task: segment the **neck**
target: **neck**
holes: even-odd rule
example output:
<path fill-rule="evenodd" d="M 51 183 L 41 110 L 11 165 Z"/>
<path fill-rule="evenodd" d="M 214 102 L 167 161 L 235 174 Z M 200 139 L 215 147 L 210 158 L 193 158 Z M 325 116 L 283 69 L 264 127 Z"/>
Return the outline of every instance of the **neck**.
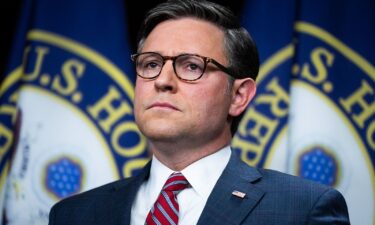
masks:
<path fill-rule="evenodd" d="M 151 141 L 151 149 L 153 153 L 158 160 L 169 168 L 175 171 L 180 171 L 195 162 L 201 159 L 218 151 L 224 147 L 230 144 L 231 139 L 231 135 L 227 135 L 214 141 L 204 143 L 200 143 L 192 141 L 185 141 L 175 142 L 177 141 L 165 142 L 167 141 L 159 142 Z"/>

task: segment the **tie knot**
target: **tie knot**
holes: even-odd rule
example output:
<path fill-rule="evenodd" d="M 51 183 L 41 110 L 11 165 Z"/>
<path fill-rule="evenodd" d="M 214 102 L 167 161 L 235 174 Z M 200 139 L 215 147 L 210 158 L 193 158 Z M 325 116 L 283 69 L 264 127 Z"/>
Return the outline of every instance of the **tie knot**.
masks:
<path fill-rule="evenodd" d="M 170 175 L 163 188 L 164 191 L 170 191 L 177 192 L 177 193 L 188 187 L 189 185 L 188 181 L 186 179 L 181 173 L 177 172 Z"/>

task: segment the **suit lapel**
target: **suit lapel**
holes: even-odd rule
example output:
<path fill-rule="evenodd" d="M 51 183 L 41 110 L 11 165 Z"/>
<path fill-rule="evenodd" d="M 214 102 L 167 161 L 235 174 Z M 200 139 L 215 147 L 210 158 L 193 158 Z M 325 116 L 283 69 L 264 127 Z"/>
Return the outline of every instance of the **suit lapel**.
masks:
<path fill-rule="evenodd" d="M 102 210 L 108 213 L 106 217 L 106 221 L 99 221 L 103 223 L 96 223 L 99 224 L 122 225 L 126 225 L 130 224 L 130 220 L 131 212 L 132 205 L 138 190 L 144 180 L 148 179 L 150 168 L 150 161 L 142 170 L 138 175 L 128 179 L 125 179 L 124 182 L 121 182 L 114 186 L 113 191 L 109 197 L 111 199 L 111 203 L 110 207 Z M 103 208 L 99 206 L 98 208 Z"/>
<path fill-rule="evenodd" d="M 250 167 L 243 162 L 232 152 L 232 155 L 228 164 L 220 177 L 208 199 L 204 209 L 198 222 L 198 225 L 203 225 L 208 224 L 213 225 L 218 224 L 237 225 L 241 223 L 257 204 L 261 199 L 264 194 L 264 192 L 256 187 L 252 184 L 261 178 L 261 174 L 255 169 Z M 234 191 L 238 191 L 237 192 L 233 194 Z"/>

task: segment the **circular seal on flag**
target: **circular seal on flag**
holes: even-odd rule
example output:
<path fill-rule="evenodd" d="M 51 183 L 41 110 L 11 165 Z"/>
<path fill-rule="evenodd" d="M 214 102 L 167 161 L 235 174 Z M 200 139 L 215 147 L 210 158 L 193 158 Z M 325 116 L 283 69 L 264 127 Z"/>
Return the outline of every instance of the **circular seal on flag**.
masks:
<path fill-rule="evenodd" d="M 240 124 L 239 128 L 232 143 L 232 147 L 239 152 L 243 160 L 253 166 L 272 168 L 319 182 L 336 188 L 343 193 L 348 205 L 352 223 L 371 225 L 375 223 L 374 213 L 375 207 L 375 177 L 374 173 L 375 157 L 375 67 L 357 52 L 325 30 L 312 24 L 304 22 L 296 22 L 295 29 L 298 41 L 286 46 L 272 56 L 262 64 L 258 81 L 258 93 L 250 105 Z M 293 55 L 297 50 L 298 56 Z"/>
<path fill-rule="evenodd" d="M 121 70 L 108 59 L 99 53 L 83 44 L 57 34 L 40 30 L 31 30 L 28 34 L 28 43 L 24 53 L 25 57 L 24 64 L 7 77 L 1 91 L 7 93 L 8 101 L 18 105 L 19 137 L 13 157 L 6 196 L 6 215 L 9 224 L 43 224 L 47 221 L 50 208 L 54 203 L 61 199 L 104 184 L 120 178 L 129 176 L 142 167 L 148 160 L 146 149 L 146 141 L 139 131 L 134 121 L 133 110 L 133 84 Z M 20 210 L 27 213 L 19 214 Z"/>

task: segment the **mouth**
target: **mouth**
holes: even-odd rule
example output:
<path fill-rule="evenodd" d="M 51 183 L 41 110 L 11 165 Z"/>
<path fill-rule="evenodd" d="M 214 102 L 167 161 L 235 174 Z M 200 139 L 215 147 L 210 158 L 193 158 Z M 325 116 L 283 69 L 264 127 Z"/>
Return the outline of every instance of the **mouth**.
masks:
<path fill-rule="evenodd" d="M 152 104 L 146 109 L 159 109 L 172 110 L 181 111 L 178 108 L 171 104 L 166 102 L 156 102 Z"/>

